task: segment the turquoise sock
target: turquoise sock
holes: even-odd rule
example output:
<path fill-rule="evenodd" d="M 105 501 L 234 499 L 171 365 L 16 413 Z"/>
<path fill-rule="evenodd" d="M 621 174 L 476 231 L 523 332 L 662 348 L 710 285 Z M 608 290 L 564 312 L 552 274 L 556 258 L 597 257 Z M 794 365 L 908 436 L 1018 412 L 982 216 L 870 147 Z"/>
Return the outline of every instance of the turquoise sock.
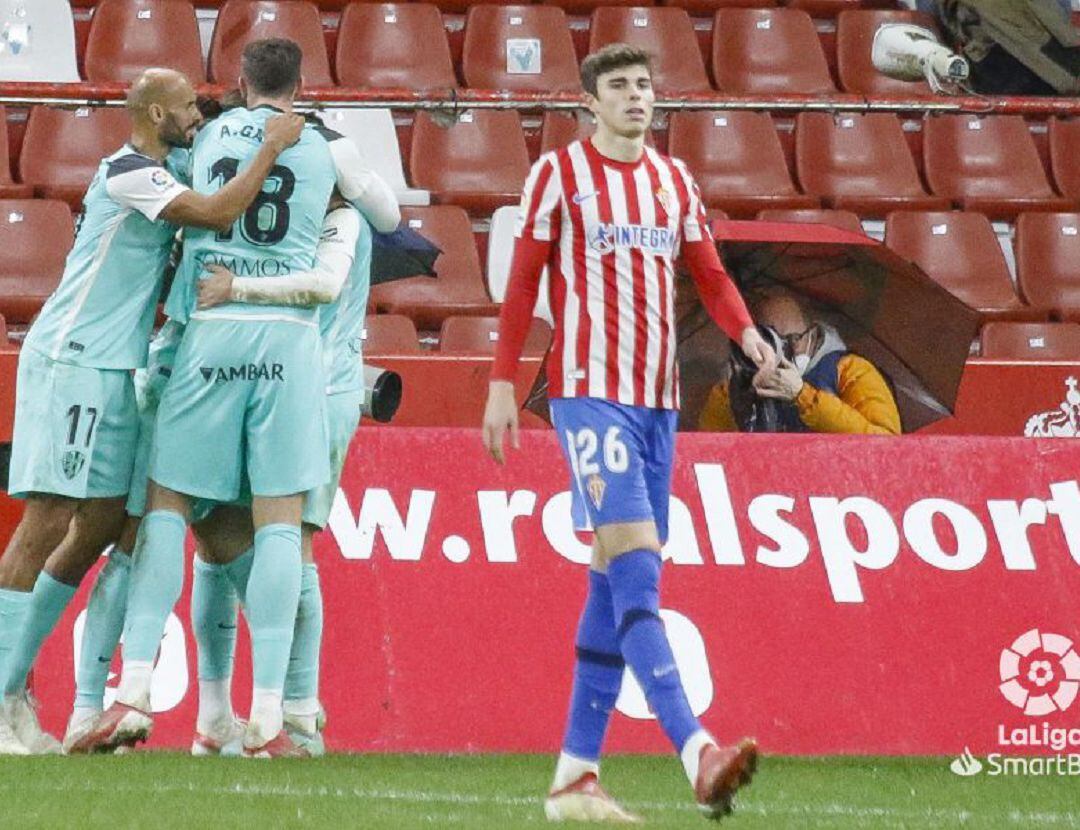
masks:
<path fill-rule="evenodd" d="M 247 588 L 255 555 L 255 547 L 250 547 L 237 558 L 223 567 L 234 589 L 241 604 L 246 605 L 246 598 Z"/>
<path fill-rule="evenodd" d="M 183 517 L 173 511 L 159 510 L 147 513 L 141 524 L 130 576 L 127 617 L 125 622 L 123 658 L 125 663 L 135 661 L 152 663 L 156 656 L 168 617 L 179 597 L 183 586 L 183 550 L 187 526 Z"/>
<path fill-rule="evenodd" d="M 300 590 L 301 570 L 300 526 L 281 524 L 272 524 L 260 528 L 255 534 L 255 553 L 248 582 L 245 608 L 252 641 L 253 687 L 260 690 L 282 691 L 287 671 Z"/>
<path fill-rule="evenodd" d="M 43 570 L 36 580 L 20 636 L 14 649 L 10 654 L 7 663 L 3 691 L 7 695 L 19 693 L 25 688 L 28 675 L 44 641 L 52 631 L 77 590 L 76 586 L 67 585 L 54 578 Z"/>
<path fill-rule="evenodd" d="M 224 566 L 208 563 L 195 557 L 191 602 L 191 621 L 198 648 L 198 676 L 200 680 L 220 680 L 232 676 L 238 617 L 237 596 Z"/>
<path fill-rule="evenodd" d="M 76 707 L 101 709 L 111 661 L 120 640 L 126 614 L 129 579 L 131 571 L 131 555 L 114 547 L 98 575 L 87 606 L 78 664 L 76 668 Z"/>
<path fill-rule="evenodd" d="M 8 663 L 15 651 L 30 608 L 32 593 L 7 589 L 0 589 L 0 682 L 6 685 L 7 669 Z"/>
<path fill-rule="evenodd" d="M 284 698 L 288 700 L 298 700 L 318 697 L 320 652 L 323 627 L 323 605 L 318 570 L 314 563 L 303 564 L 300 585 L 300 594 L 287 673 L 285 679 Z"/>

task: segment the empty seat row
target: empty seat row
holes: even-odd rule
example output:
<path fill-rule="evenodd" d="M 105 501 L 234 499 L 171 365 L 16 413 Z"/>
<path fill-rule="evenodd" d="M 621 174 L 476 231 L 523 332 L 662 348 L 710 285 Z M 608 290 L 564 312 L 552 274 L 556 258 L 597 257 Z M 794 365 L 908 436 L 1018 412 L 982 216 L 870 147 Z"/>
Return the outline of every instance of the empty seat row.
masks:
<path fill-rule="evenodd" d="M 366 355 L 397 354 L 414 354 L 422 351 L 418 330 L 413 318 L 398 314 L 380 314 L 367 316 L 362 333 L 363 348 Z M 442 353 L 463 353 L 485 355 L 493 355 L 498 341 L 498 317 L 451 317 L 443 320 L 438 333 L 438 350 Z M 524 356 L 541 356 L 546 352 L 551 336 L 551 327 L 543 321 L 534 318 L 524 343 L 523 352 Z"/>
<path fill-rule="evenodd" d="M 100 0 L 91 23 L 84 59 L 86 79 L 93 82 L 130 81 L 148 65 L 165 65 L 184 71 L 194 81 L 210 80 L 230 87 L 238 82 L 242 47 L 253 38 L 291 36 L 304 48 L 304 81 L 310 87 L 401 88 L 426 91 L 458 86 L 441 11 L 427 3 L 354 3 L 341 14 L 333 73 L 318 7 L 302 0 L 229 0 L 218 12 L 205 73 L 198 26 L 191 0 Z M 812 19 L 804 10 L 789 8 L 722 8 L 715 13 L 711 36 L 710 64 L 719 91 L 750 94 L 837 92 Z M 551 5 L 487 5 L 472 5 L 466 18 L 461 75 L 467 87 L 521 91 L 568 92 L 580 89 L 577 58 L 565 10 Z M 661 95 L 709 91 L 711 87 L 690 15 L 682 8 L 614 5 L 595 9 L 590 18 L 589 50 L 620 40 L 645 48 L 654 55 L 654 84 Z M 859 11 L 842 13 L 837 24 L 838 70 L 842 90 L 867 94 L 930 94 L 926 85 L 889 81 L 870 64 L 870 42 L 880 22 L 906 20 L 934 28 L 933 19 L 908 12 Z M 0 79 L 32 80 L 29 62 L 43 61 L 41 80 L 76 80 L 74 54 L 51 61 L 42 49 L 0 52 Z"/>
<path fill-rule="evenodd" d="M 1007 219 L 1023 211 L 1073 209 L 1080 201 L 1080 120 L 1052 119 L 1048 130 L 1056 191 L 1050 182 L 1025 121 L 1019 116 L 944 115 L 927 117 L 921 124 L 926 188 L 897 116 L 887 113 L 856 114 L 800 113 L 795 120 L 794 178 L 770 115 L 745 111 L 679 111 L 669 118 L 668 151 L 686 162 L 700 184 L 707 205 L 746 218 L 762 209 L 825 207 L 850 210 L 862 216 L 880 216 L 899 208 L 922 210 L 956 207 Z M 519 116 L 513 111 L 465 110 L 451 126 L 425 112 L 416 113 L 408 155 L 413 191 L 407 186 L 391 115 L 335 110 L 326 114 L 329 125 L 355 137 L 374 168 L 382 172 L 406 204 L 458 203 L 478 215 L 490 215 L 497 207 L 518 202 L 531 160 Z M 0 164 L 0 196 L 26 197 L 29 184 L 37 196 L 64 199 L 77 206 L 101 158 L 126 141 L 129 125 L 125 111 L 118 108 L 63 110 L 38 106 L 31 111 L 19 163 L 21 185 L 13 183 Z M 541 145 L 545 151 L 586 136 L 594 129 L 589 119 L 551 112 L 545 114 Z"/>
<path fill-rule="evenodd" d="M 898 4 L 892 0 L 655 0 L 561 0 L 542 0 L 543 4 L 559 7 L 573 14 L 586 14 L 599 7 L 606 6 L 670 6 L 683 8 L 696 15 L 710 14 L 718 9 L 731 8 L 768 8 L 784 5 L 804 10 L 818 17 L 833 17 L 844 11 L 862 8 L 895 8 Z M 440 0 L 435 4 L 443 11 L 449 13 L 465 13 L 473 3 L 468 0 Z M 323 12 L 339 11 L 357 0 L 314 0 L 315 5 Z M 225 4 L 226 0 L 195 0 L 195 5 L 200 8 L 216 9 Z M 83 8 L 93 8 L 101 5 L 108 0 L 72 0 L 71 5 Z M 67 5 L 68 0 L 37 0 L 43 3 L 53 3 Z M 519 4 L 502 2 L 497 0 L 497 4 L 506 5 Z"/>

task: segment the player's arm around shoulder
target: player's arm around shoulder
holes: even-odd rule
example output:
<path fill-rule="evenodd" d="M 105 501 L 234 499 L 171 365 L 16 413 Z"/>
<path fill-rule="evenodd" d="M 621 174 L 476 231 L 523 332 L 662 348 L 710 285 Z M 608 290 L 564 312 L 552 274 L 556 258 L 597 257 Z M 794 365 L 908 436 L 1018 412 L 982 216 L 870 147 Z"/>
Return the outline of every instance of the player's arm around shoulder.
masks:
<path fill-rule="evenodd" d="M 266 122 L 262 144 L 252 161 L 230 181 L 213 194 L 202 194 L 188 188 L 173 198 L 161 212 L 161 217 L 173 224 L 204 228 L 224 232 L 244 213 L 257 196 L 279 155 L 298 140 L 304 125 L 303 117 L 295 114 L 281 114 L 271 118 Z"/>
<path fill-rule="evenodd" d="M 343 197 L 361 212 L 374 228 L 379 233 L 392 233 L 400 224 L 401 214 L 396 195 L 387 182 L 375 171 L 366 165 L 358 147 L 353 140 L 328 128 L 316 128 L 327 141 L 335 169 L 337 186 Z"/>

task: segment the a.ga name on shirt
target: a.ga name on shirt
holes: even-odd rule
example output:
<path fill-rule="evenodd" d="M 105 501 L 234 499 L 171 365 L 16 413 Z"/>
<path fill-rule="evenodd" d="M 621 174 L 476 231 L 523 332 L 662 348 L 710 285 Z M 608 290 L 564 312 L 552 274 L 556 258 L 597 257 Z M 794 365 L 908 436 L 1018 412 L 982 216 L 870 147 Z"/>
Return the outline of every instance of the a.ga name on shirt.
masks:
<path fill-rule="evenodd" d="M 230 128 L 228 124 L 222 124 L 219 133 L 219 138 L 234 137 L 240 137 L 251 140 L 261 142 L 264 134 L 262 127 L 254 125 L 245 125 L 240 128 Z"/>

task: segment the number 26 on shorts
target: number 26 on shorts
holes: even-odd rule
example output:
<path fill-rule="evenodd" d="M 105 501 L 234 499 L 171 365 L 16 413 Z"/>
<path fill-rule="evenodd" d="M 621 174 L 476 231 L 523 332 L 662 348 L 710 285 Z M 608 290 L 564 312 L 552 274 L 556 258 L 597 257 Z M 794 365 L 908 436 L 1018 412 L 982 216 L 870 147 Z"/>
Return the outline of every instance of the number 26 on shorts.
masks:
<path fill-rule="evenodd" d="M 600 443 L 596 432 L 592 429 L 585 427 L 574 433 L 571 429 L 566 432 L 567 444 L 579 477 L 583 478 L 600 472 L 600 465 L 596 458 Z M 612 426 L 607 429 L 602 442 L 602 464 L 609 472 L 618 474 L 626 472 L 629 467 L 629 453 L 627 447 L 620 438 L 620 429 L 616 426 Z"/>

